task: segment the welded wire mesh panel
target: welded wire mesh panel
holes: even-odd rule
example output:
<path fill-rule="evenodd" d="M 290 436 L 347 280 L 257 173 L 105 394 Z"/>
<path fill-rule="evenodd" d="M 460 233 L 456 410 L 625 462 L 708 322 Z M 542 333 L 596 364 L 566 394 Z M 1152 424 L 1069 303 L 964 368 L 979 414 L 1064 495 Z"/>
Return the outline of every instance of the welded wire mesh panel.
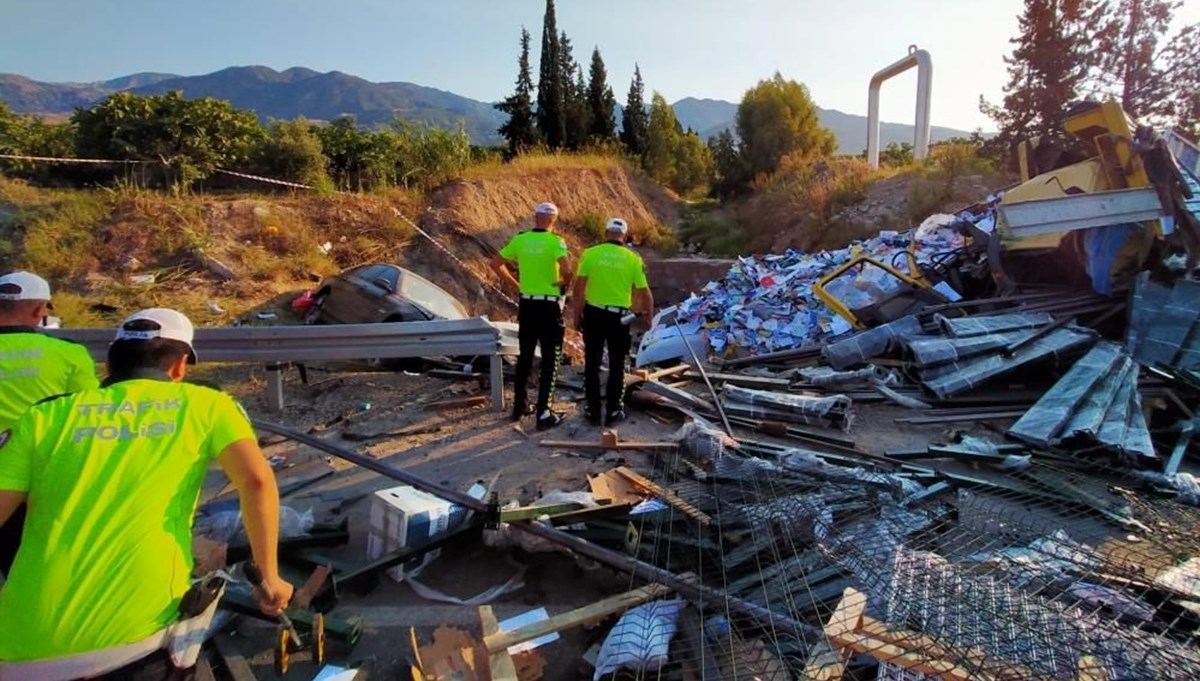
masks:
<path fill-rule="evenodd" d="M 634 675 L 670 678 L 765 679 L 838 678 L 847 670 L 857 678 L 906 679 L 934 678 L 1075 679 L 1087 668 L 1109 679 L 1200 678 L 1200 654 L 1195 635 L 1200 625 L 1200 557 L 1200 510 L 1145 493 L 1133 478 L 1094 465 L 1036 465 L 1023 471 L 959 474 L 946 477 L 918 469 L 885 471 L 856 467 L 836 456 L 781 448 L 746 457 L 745 451 L 685 464 L 683 452 L 662 455 L 650 477 L 710 520 L 704 523 L 672 506 L 633 516 L 628 548 L 641 559 L 690 577 L 725 594 L 719 602 L 693 602 L 681 610 L 666 662 Z"/>

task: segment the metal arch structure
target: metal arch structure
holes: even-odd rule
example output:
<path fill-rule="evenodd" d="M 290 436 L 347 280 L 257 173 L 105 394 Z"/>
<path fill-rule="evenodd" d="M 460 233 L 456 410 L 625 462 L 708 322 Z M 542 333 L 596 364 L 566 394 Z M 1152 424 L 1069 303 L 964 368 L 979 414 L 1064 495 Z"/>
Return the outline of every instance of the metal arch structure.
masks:
<path fill-rule="evenodd" d="M 931 92 L 933 68 L 931 55 L 925 50 L 918 49 L 916 45 L 910 45 L 906 56 L 874 74 L 870 80 L 868 110 L 868 138 L 867 155 L 871 167 L 879 168 L 880 140 L 879 100 L 881 87 L 884 82 L 915 67 L 918 69 L 914 143 L 914 158 L 921 159 L 927 157 L 930 140 L 931 118 Z"/>

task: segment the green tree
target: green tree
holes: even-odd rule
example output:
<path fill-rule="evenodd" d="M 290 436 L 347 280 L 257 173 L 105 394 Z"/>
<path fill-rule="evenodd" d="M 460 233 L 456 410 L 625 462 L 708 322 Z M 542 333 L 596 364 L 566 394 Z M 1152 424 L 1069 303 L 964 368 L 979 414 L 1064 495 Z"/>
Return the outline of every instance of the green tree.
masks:
<path fill-rule="evenodd" d="M 1095 36 L 1095 53 L 1097 57 L 1090 84 L 1094 93 L 1114 95 L 1127 113 L 1136 119 L 1146 119 L 1166 113 L 1165 108 L 1169 103 L 1167 92 L 1169 87 L 1168 76 L 1164 71 L 1161 56 L 1163 42 L 1167 35 L 1174 12 L 1182 3 L 1171 0 L 1118 0 L 1105 6 L 1106 19 L 1102 29 Z"/>
<path fill-rule="evenodd" d="M 761 81 L 744 95 L 736 114 L 737 131 L 742 144 L 742 151 L 750 176 L 773 172 L 785 155 L 819 156 L 831 154 L 837 146 L 833 133 L 819 124 L 816 107 L 806 87 L 798 82 L 785 79 L 777 72 L 772 79 Z"/>
<path fill-rule="evenodd" d="M 547 0 L 543 28 L 537 98 L 537 127 L 542 137 L 550 148 L 557 149 L 564 145 L 566 134 L 564 110 L 563 74 L 554 0 Z"/>
<path fill-rule="evenodd" d="M 471 147 L 469 135 L 461 124 L 457 130 L 418 126 L 402 120 L 393 121 L 396 176 L 405 187 L 419 187 L 427 190 L 462 174 L 471 161 Z"/>
<path fill-rule="evenodd" d="M 644 85 L 639 66 L 635 64 L 635 74 L 630 86 L 625 107 L 622 114 L 622 123 L 621 140 L 629 152 L 640 157 L 646 150 L 649 122 L 646 112 L 644 97 Z"/>
<path fill-rule="evenodd" d="M 1025 0 L 1023 12 L 1019 18 L 1019 35 L 1009 41 L 1015 46 L 1011 55 L 1005 58 L 1009 80 L 1005 86 L 1002 106 L 996 106 L 980 97 L 980 110 L 993 119 L 1000 131 L 992 146 L 1012 151 L 1016 143 L 1027 137 L 1040 136 L 1045 140 L 1066 143 L 1065 135 L 1061 129 L 1061 119 L 1071 103 L 1077 99 L 1095 59 L 1091 42 L 1095 27 L 1102 25 L 1103 6 L 1093 0 Z"/>
<path fill-rule="evenodd" d="M 652 179 L 664 185 L 673 186 L 676 179 L 676 152 L 682 136 L 679 130 L 679 125 L 672 108 L 660 94 L 655 92 L 652 97 L 645 151 L 643 155 L 643 167 Z"/>
<path fill-rule="evenodd" d="M 891 142 L 880 154 L 880 163 L 885 166 L 894 168 L 906 166 L 912 164 L 914 160 L 914 149 L 912 144 L 908 142 L 899 143 Z"/>
<path fill-rule="evenodd" d="M 322 191 L 332 190 L 332 184 L 326 168 L 327 162 L 319 136 L 315 133 L 311 124 L 304 117 L 288 121 L 272 121 L 263 140 L 256 148 L 256 166 L 266 175 L 280 179 L 310 185 Z"/>
<path fill-rule="evenodd" d="M 342 116 L 329 125 L 317 129 L 316 133 L 328 162 L 329 171 L 339 189 L 352 190 L 362 190 L 395 182 L 397 165 L 395 135 L 389 131 L 370 132 L 359 128 L 353 116 Z"/>
<path fill-rule="evenodd" d="M 533 86 L 531 75 L 529 58 L 531 37 L 528 31 L 522 27 L 521 42 L 521 51 L 519 59 L 519 73 L 517 79 L 515 92 L 502 102 L 495 105 L 495 108 L 509 115 L 509 119 L 498 130 L 499 134 L 504 137 L 508 145 L 507 156 L 511 158 L 526 149 L 536 146 L 538 140 L 533 109 Z"/>
<path fill-rule="evenodd" d="M 264 132 L 253 113 L 236 109 L 227 101 L 209 98 L 185 99 L 179 90 L 159 95 L 141 96 L 126 92 L 116 93 L 89 109 L 77 110 L 71 119 L 76 127 L 76 151 L 83 156 L 160 162 L 169 169 L 168 179 L 181 188 L 208 176 L 218 167 L 236 165 L 244 160 Z"/>
<path fill-rule="evenodd" d="M 573 46 L 566 33 L 562 32 L 559 39 L 560 53 L 560 65 L 562 76 L 564 130 L 565 134 L 563 146 L 573 150 L 579 149 L 586 143 L 590 125 L 587 97 L 587 86 L 580 66 L 573 56 Z"/>
<path fill-rule="evenodd" d="M 615 98 L 612 90 L 607 81 L 607 71 L 598 47 L 595 47 L 592 56 L 589 75 L 588 93 L 587 97 L 590 114 L 590 136 L 595 141 L 603 142 L 615 138 Z"/>
<path fill-rule="evenodd" d="M 715 173 L 713 156 L 705 143 L 696 132 L 690 130 L 678 139 L 675 154 L 675 173 L 671 187 L 681 195 L 688 195 L 707 190 L 713 182 Z"/>
<path fill-rule="evenodd" d="M 1162 53 L 1162 61 L 1165 65 L 1164 70 L 1168 76 L 1169 84 L 1163 113 L 1168 122 L 1194 142 L 1200 142 L 1200 68 L 1195 68 L 1200 62 L 1200 24 L 1194 24 L 1183 29 L 1168 45 Z"/>
<path fill-rule="evenodd" d="M 749 173 L 737 141 L 731 131 L 727 128 L 717 135 L 710 138 L 708 142 L 708 149 L 714 165 L 714 173 L 713 186 L 718 196 L 730 196 L 744 188 L 749 178 Z"/>

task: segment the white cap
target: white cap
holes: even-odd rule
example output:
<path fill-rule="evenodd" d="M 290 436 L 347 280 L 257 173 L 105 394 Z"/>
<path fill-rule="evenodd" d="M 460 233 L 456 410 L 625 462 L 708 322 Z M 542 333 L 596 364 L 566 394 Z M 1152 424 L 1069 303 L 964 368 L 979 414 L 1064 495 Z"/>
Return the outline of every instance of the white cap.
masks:
<path fill-rule="evenodd" d="M 48 282 L 39 276 L 25 271 L 18 271 L 0 277 L 0 300 L 13 301 L 25 300 L 46 301 L 51 300 L 51 291 Z"/>
<path fill-rule="evenodd" d="M 606 230 L 610 232 L 615 232 L 623 234 L 628 234 L 628 225 L 623 219 L 617 218 L 611 218 L 607 223 Z"/>
<path fill-rule="evenodd" d="M 148 340 L 159 338 L 178 341 L 187 345 L 189 349 L 189 363 L 196 364 L 196 354 L 193 347 L 194 335 L 194 327 L 186 316 L 175 310 L 163 308 L 153 308 L 137 312 L 125 319 L 117 329 L 116 340 Z M 159 328 L 149 329 L 127 329 L 126 325 L 136 321 L 151 322 Z"/>
<path fill-rule="evenodd" d="M 549 215 L 558 216 L 559 211 L 556 205 L 550 202 L 543 202 L 536 207 L 535 214 L 544 215 Z"/>

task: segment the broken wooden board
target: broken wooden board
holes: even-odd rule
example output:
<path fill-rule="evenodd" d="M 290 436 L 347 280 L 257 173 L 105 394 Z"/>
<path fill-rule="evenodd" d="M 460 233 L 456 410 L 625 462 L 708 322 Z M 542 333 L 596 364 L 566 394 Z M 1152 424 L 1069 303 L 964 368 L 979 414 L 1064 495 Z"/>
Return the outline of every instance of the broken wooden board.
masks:
<path fill-rule="evenodd" d="M 608 501 L 615 505 L 634 505 L 644 500 L 647 494 L 642 491 L 627 478 L 610 470 L 588 478 L 589 486 L 593 495 L 597 502 Z"/>
<path fill-rule="evenodd" d="M 488 673 L 488 678 L 492 681 L 518 681 L 516 667 L 512 657 L 508 652 L 509 645 L 494 649 L 485 647 L 489 636 L 495 637 L 502 634 L 491 606 L 486 605 L 478 607 L 478 614 L 484 639 Z"/>
<path fill-rule="evenodd" d="M 1039 677 L 1030 669 L 990 657 L 981 650 L 947 645 L 919 632 L 892 626 L 865 616 L 866 596 L 853 588 L 845 588 L 842 599 L 827 622 L 823 632 L 828 643 L 838 649 L 843 660 L 850 652 L 868 655 L 881 662 L 885 662 L 935 678 L 956 681 L 981 680 L 1010 681 Z M 839 678 L 832 675 L 836 667 L 825 678 Z"/>
<path fill-rule="evenodd" d="M 427 411 L 433 410 L 442 411 L 464 409 L 486 404 L 490 398 L 486 396 L 480 395 L 476 396 L 450 399 L 427 403 L 423 408 Z"/>
<path fill-rule="evenodd" d="M 308 579 L 301 588 L 295 591 L 290 606 L 308 610 L 314 598 L 318 595 L 333 572 L 332 567 L 322 565 L 315 568 Z"/>
<path fill-rule="evenodd" d="M 626 467 L 620 466 L 612 471 L 626 478 L 636 486 L 660 498 L 669 505 L 682 513 L 706 526 L 712 525 L 712 519 L 706 514 L 682 499 L 674 492 L 663 487 Z"/>
<path fill-rule="evenodd" d="M 484 633 L 484 647 L 490 653 L 506 650 L 512 646 L 571 628 L 595 624 L 610 616 L 672 593 L 670 588 L 657 584 L 653 584 L 617 595 L 507 632 Z"/>
<path fill-rule="evenodd" d="M 618 431 L 614 429 L 607 429 L 602 432 L 601 441 L 597 443 L 580 442 L 572 440 L 544 440 L 540 442 L 540 446 L 568 449 L 576 449 L 609 450 L 613 451 L 624 450 L 650 450 L 673 451 L 678 448 L 678 444 L 674 442 L 628 442 L 620 440 Z"/>
<path fill-rule="evenodd" d="M 365 423 L 362 428 L 343 431 L 342 438 L 349 441 L 363 441 L 381 438 L 394 438 L 436 433 L 442 431 L 442 426 L 432 425 L 416 425 L 398 429 L 383 427 L 370 428 Z"/>
<path fill-rule="evenodd" d="M 412 668 L 413 681 L 516 681 L 514 671 L 512 677 L 491 679 L 486 668 L 486 658 L 475 640 L 463 630 L 449 627 L 440 627 L 433 632 L 431 643 L 423 646 L 418 644 L 415 629 L 410 628 L 410 637 L 414 655 L 414 664 Z"/>
<path fill-rule="evenodd" d="M 717 409 L 715 405 L 686 391 L 655 381 L 646 381 L 640 385 L 640 389 L 658 396 L 681 406 L 710 413 L 716 413 Z"/>

